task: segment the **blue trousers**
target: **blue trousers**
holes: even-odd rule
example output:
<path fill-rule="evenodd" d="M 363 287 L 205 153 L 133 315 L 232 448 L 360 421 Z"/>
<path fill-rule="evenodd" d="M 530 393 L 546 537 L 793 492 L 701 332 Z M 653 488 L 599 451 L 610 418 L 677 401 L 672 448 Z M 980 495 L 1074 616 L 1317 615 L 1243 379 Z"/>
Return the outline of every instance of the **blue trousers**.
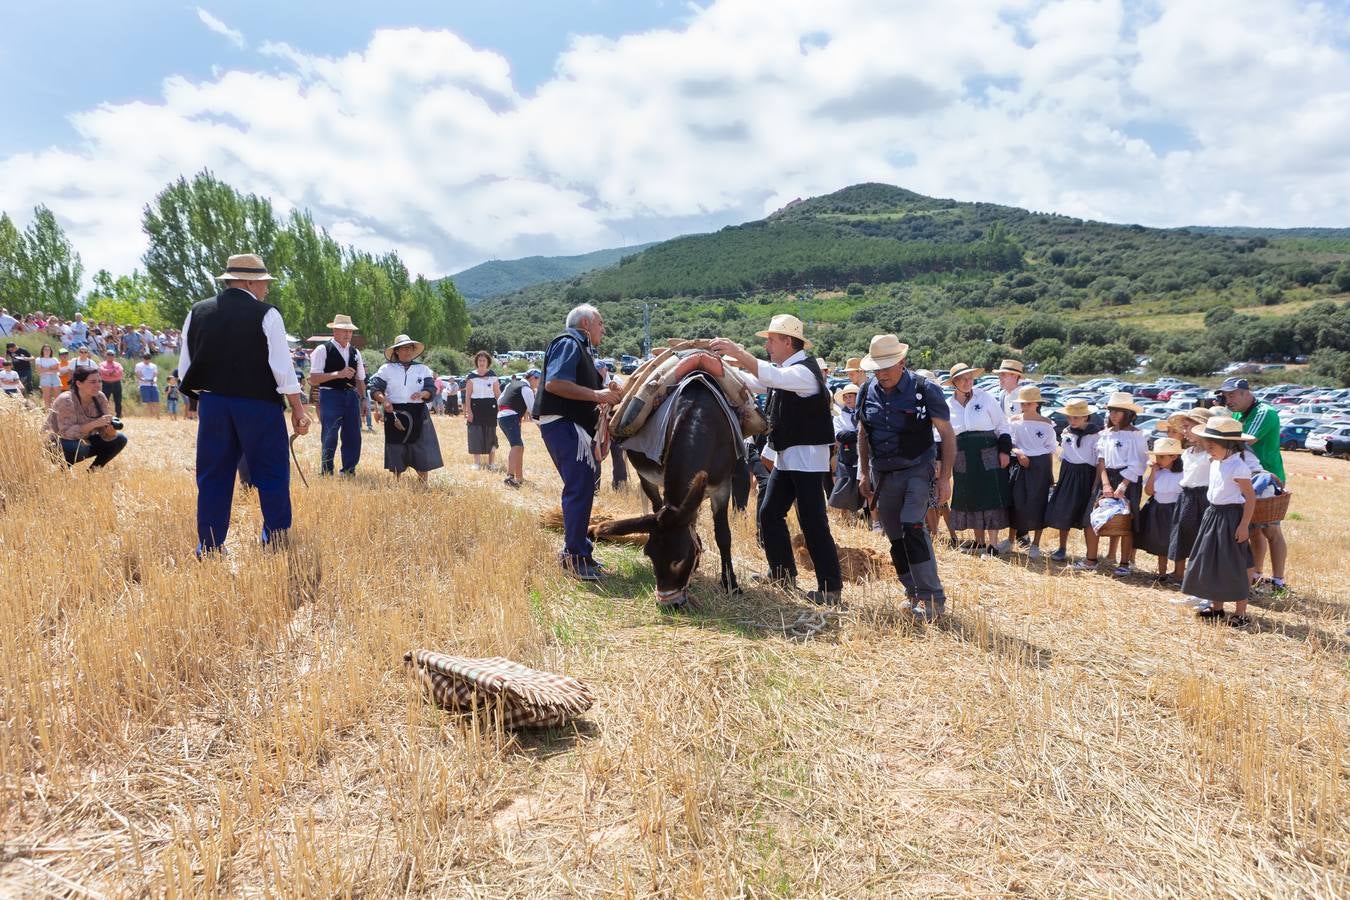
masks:
<path fill-rule="evenodd" d="M 567 562 L 574 563 L 592 559 L 593 544 L 587 535 L 597 484 L 597 470 L 585 461 L 592 451 L 589 446 L 582 446 L 575 424 L 564 418 L 540 426 L 540 433 L 563 482 L 561 501 L 564 526 L 564 553 Z"/>
<path fill-rule="evenodd" d="M 198 554 L 215 550 L 223 544 L 228 533 L 236 475 L 241 457 L 246 461 L 250 480 L 257 491 L 263 519 L 262 542 L 268 544 L 273 533 L 284 531 L 292 525 L 292 515 L 289 489 L 290 471 L 284 410 L 274 402 L 202 392 L 199 403 L 199 419 L 196 455 Z"/>
<path fill-rule="evenodd" d="M 348 474 L 353 473 L 359 460 L 362 440 L 359 396 L 354 390 L 325 389 L 321 387 L 319 391 L 319 408 L 321 428 L 321 474 L 334 474 L 334 457 L 341 437 L 341 472 Z"/>

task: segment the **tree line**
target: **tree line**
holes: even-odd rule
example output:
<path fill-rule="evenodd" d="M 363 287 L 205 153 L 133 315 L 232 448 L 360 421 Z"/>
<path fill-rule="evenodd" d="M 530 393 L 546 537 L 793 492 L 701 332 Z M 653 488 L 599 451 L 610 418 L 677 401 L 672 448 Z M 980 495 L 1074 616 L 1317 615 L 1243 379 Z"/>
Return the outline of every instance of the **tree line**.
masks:
<path fill-rule="evenodd" d="M 383 344 L 405 331 L 431 346 L 463 347 L 471 329 L 465 302 L 449 278 L 435 281 L 411 274 L 397 252 L 376 254 L 339 242 L 315 222 L 310 211 L 297 209 L 280 218 L 267 198 L 240 192 L 205 170 L 189 180 L 183 176 L 164 187 L 143 210 L 142 225 L 148 244 L 142 261 L 146 270 L 115 276 L 104 269 L 94 275 L 92 289 L 81 295 L 84 265 L 49 208 L 38 206 L 31 225 L 21 233 L 6 213 L 0 216 L 0 302 L 18 315 L 37 310 L 68 318 L 83 310 L 94 321 L 179 326 L 194 302 L 219 292 L 216 279 L 230 254 L 250 251 L 262 256 L 278 280 L 267 300 L 280 308 L 290 330 L 302 337 L 326 331 L 326 324 L 338 313 L 350 314 L 371 344 Z"/>

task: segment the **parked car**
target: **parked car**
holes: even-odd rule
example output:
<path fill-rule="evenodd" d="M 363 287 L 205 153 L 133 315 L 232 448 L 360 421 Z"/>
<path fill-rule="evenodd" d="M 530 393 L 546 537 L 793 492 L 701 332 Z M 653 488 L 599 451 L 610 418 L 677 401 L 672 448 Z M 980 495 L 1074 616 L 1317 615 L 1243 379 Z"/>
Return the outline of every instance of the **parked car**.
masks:
<path fill-rule="evenodd" d="M 1305 448 L 1319 455 L 1327 453 L 1343 453 L 1350 452 L 1350 424 L 1320 426 L 1314 429 L 1305 439 Z"/>
<path fill-rule="evenodd" d="M 1291 451 L 1305 448 L 1306 439 L 1313 429 L 1313 425 L 1286 425 L 1281 428 L 1280 437 L 1280 445 L 1282 450 Z"/>
<path fill-rule="evenodd" d="M 1280 420 L 1282 428 L 1289 427 L 1305 427 L 1313 429 L 1326 423 L 1319 417 L 1306 415 L 1291 415 L 1287 417 L 1283 414 L 1285 410 L 1281 410 Z"/>
<path fill-rule="evenodd" d="M 626 375 L 631 374 L 636 371 L 640 363 L 637 357 L 630 354 L 622 354 L 620 358 L 620 372 Z"/>

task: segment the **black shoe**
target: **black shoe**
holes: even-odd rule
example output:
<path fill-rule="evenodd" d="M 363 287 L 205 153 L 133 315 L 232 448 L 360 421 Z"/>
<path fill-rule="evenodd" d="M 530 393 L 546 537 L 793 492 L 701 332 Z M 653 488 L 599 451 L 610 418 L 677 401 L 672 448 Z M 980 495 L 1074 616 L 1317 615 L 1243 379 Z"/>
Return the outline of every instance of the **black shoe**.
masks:
<path fill-rule="evenodd" d="M 1207 619 L 1214 619 L 1223 617 L 1224 613 L 1221 607 L 1209 606 L 1198 608 L 1195 614 L 1198 618 Z"/>
<path fill-rule="evenodd" d="M 1227 624 L 1232 627 L 1236 628 L 1240 628 L 1248 626 L 1252 624 L 1252 620 L 1250 616 L 1246 615 L 1235 615 L 1229 617 Z"/>
<path fill-rule="evenodd" d="M 841 591 L 837 590 L 814 590 L 805 592 L 806 599 L 812 603 L 817 605 L 831 607 L 842 607 Z"/>

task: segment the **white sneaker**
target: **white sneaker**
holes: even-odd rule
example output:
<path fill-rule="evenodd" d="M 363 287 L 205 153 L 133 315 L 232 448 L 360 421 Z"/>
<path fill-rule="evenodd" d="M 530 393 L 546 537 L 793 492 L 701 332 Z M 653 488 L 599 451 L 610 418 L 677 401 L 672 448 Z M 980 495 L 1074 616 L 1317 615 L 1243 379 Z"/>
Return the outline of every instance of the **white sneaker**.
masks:
<path fill-rule="evenodd" d="M 470 467 L 471 471 L 478 471 L 482 469 L 481 465 L 477 463 L 473 463 Z"/>
<path fill-rule="evenodd" d="M 995 552 L 1001 555 L 1005 555 L 1009 553 L 1011 549 L 1011 543 L 1009 539 L 1004 539 L 996 545 L 993 548 Z"/>
<path fill-rule="evenodd" d="M 1042 553 L 1038 546 L 1032 545 L 1027 550 L 1027 555 L 1029 559 L 1039 559 L 1042 557 Z"/>

